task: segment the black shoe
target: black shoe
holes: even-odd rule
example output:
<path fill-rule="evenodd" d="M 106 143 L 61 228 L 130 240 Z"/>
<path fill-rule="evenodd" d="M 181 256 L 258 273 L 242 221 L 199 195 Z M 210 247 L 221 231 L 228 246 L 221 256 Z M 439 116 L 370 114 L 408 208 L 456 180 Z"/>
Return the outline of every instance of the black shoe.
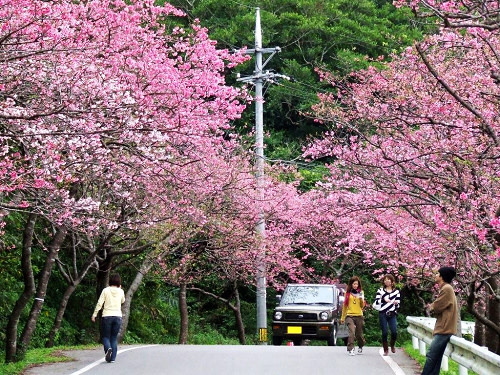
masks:
<path fill-rule="evenodd" d="M 111 362 L 112 350 L 112 348 L 108 348 L 108 349 L 105 355 L 105 359 L 107 362 Z"/>

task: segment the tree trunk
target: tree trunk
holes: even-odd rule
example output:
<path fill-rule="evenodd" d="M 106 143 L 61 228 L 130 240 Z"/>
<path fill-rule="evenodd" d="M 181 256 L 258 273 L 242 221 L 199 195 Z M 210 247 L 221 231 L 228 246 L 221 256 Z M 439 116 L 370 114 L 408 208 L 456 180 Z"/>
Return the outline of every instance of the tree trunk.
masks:
<path fill-rule="evenodd" d="M 246 345 L 245 329 L 243 321 L 241 314 L 241 306 L 238 288 L 236 281 L 235 283 L 234 281 L 233 288 L 235 295 L 235 308 L 233 309 L 235 316 L 238 334 L 239 341 L 241 345 Z"/>
<path fill-rule="evenodd" d="M 128 325 L 130 313 L 130 308 L 133 296 L 141 284 L 143 277 L 149 272 L 152 267 L 154 263 L 154 258 L 147 256 L 142 264 L 133 281 L 127 291 L 124 304 L 122 306 L 122 312 L 123 316 L 122 323 L 118 339 L 121 342 L 126 331 Z"/>
<path fill-rule="evenodd" d="M 480 346 L 486 346 L 485 343 L 486 343 L 485 336 L 485 325 L 478 321 L 475 322 L 474 335 L 474 343 Z M 486 310 L 482 307 L 478 307 L 479 314 L 484 315 L 485 311 Z"/>
<path fill-rule="evenodd" d="M 179 344 L 187 344 L 188 334 L 188 319 L 187 296 L 187 286 L 185 283 L 181 283 L 179 290 L 179 301 L 180 321 L 180 325 Z"/>
<path fill-rule="evenodd" d="M 472 313 L 476 319 L 475 323 L 478 330 L 483 328 L 484 332 L 484 340 L 483 344 L 487 346 L 489 350 L 499 355 L 500 349 L 500 309 L 499 302 L 496 297 L 499 293 L 500 284 L 499 280 L 499 276 L 493 276 L 485 282 L 486 286 L 485 299 L 485 310 L 477 306 L 476 299 L 476 291 L 474 283 L 470 283 L 470 289 L 468 294 L 467 303 L 468 311 Z M 480 338 L 478 337 L 474 342 L 479 343 Z M 477 326 L 482 325 L 483 327 Z"/>
<path fill-rule="evenodd" d="M 23 359 L 16 356 L 17 346 L 17 333 L 19 320 L 23 310 L 35 292 L 35 284 L 31 261 L 31 249 L 33 240 L 33 236 L 36 219 L 36 215 L 30 214 L 28 217 L 23 234 L 23 242 L 21 263 L 24 285 L 23 293 L 19 297 L 10 316 L 6 329 L 5 363 L 7 363 Z"/>
<path fill-rule="evenodd" d="M 61 262 L 57 262 L 61 273 L 68 284 L 60 303 L 59 308 L 47 341 L 45 347 L 49 348 L 54 346 L 55 339 L 62 323 L 62 320 L 68 303 L 71 296 L 87 274 L 91 267 L 91 266 L 95 264 L 96 253 L 93 253 L 88 256 L 83 265 L 80 272 L 76 269 L 76 259 L 77 255 L 75 251 L 73 254 L 74 273 L 74 278 L 69 275 L 62 267 Z"/>
<path fill-rule="evenodd" d="M 71 285 L 66 288 L 64 295 L 61 300 L 60 305 L 55 318 L 53 325 L 49 334 L 48 339 L 44 347 L 50 348 L 54 346 L 55 338 L 60 328 L 67 304 L 71 295 L 72 295 L 77 285 Z"/>
<path fill-rule="evenodd" d="M 462 330 L 462 321 L 460 313 L 458 315 L 457 325 L 456 336 L 461 338 L 463 337 Z M 461 306 L 461 300 L 459 296 L 459 295 L 456 296 L 457 306 Z"/>
<path fill-rule="evenodd" d="M 103 289 L 108 286 L 109 281 L 109 277 L 111 269 L 111 265 L 112 257 L 108 256 L 99 262 L 99 266 L 98 271 L 96 277 L 96 298 L 98 298 Z"/>
<path fill-rule="evenodd" d="M 500 303 L 496 297 L 500 292 L 500 285 L 498 277 L 491 277 L 488 281 L 489 286 L 490 284 L 491 289 L 487 303 L 487 311 L 488 319 L 493 322 L 496 322 L 497 325 L 500 324 Z M 500 334 L 496 331 L 487 327 L 486 328 L 485 337 L 486 345 L 491 352 L 498 354 L 500 354 Z"/>
<path fill-rule="evenodd" d="M 54 236 L 48 248 L 48 253 L 38 281 L 38 284 L 34 301 L 27 321 L 22 332 L 17 349 L 18 354 L 24 355 L 28 347 L 33 334 L 35 330 L 38 319 L 41 312 L 53 266 L 55 262 L 58 252 L 63 242 L 67 232 L 67 229 L 63 227 L 58 227 Z"/>

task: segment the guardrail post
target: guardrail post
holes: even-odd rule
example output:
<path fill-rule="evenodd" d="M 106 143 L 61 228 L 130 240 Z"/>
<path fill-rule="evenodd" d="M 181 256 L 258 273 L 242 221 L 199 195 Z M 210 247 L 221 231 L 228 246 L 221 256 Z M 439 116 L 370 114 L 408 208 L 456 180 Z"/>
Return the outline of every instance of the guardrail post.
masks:
<path fill-rule="evenodd" d="M 448 357 L 445 355 L 444 354 L 441 362 L 441 370 L 446 371 L 450 370 L 449 369 Z"/>
<path fill-rule="evenodd" d="M 412 343 L 413 349 L 419 349 L 419 341 L 417 337 L 413 336 L 412 337 Z"/>
<path fill-rule="evenodd" d="M 459 375 L 468 375 L 468 369 L 462 365 L 459 364 Z"/>
<path fill-rule="evenodd" d="M 426 344 L 423 340 L 419 340 L 419 350 L 421 355 L 425 356 L 426 354 Z"/>

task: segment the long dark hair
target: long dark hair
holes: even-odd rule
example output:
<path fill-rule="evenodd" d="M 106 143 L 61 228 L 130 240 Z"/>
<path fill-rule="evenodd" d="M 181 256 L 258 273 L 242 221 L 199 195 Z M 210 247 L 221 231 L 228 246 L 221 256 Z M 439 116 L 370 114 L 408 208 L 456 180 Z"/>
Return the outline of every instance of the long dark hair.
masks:
<path fill-rule="evenodd" d="M 348 283 L 346 290 L 347 293 L 350 293 L 352 288 L 353 283 L 356 281 L 358 282 L 358 289 L 361 290 L 362 290 L 362 284 L 360 279 L 358 276 L 355 276 L 351 277 Z"/>

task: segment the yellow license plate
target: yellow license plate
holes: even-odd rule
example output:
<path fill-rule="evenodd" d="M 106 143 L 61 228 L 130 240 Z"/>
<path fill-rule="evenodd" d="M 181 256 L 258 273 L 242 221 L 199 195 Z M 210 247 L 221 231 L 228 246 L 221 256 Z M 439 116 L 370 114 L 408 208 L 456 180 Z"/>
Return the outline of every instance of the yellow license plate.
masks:
<path fill-rule="evenodd" d="M 302 327 L 298 326 L 291 326 L 287 327 L 287 333 L 290 334 L 301 334 L 302 332 Z"/>

